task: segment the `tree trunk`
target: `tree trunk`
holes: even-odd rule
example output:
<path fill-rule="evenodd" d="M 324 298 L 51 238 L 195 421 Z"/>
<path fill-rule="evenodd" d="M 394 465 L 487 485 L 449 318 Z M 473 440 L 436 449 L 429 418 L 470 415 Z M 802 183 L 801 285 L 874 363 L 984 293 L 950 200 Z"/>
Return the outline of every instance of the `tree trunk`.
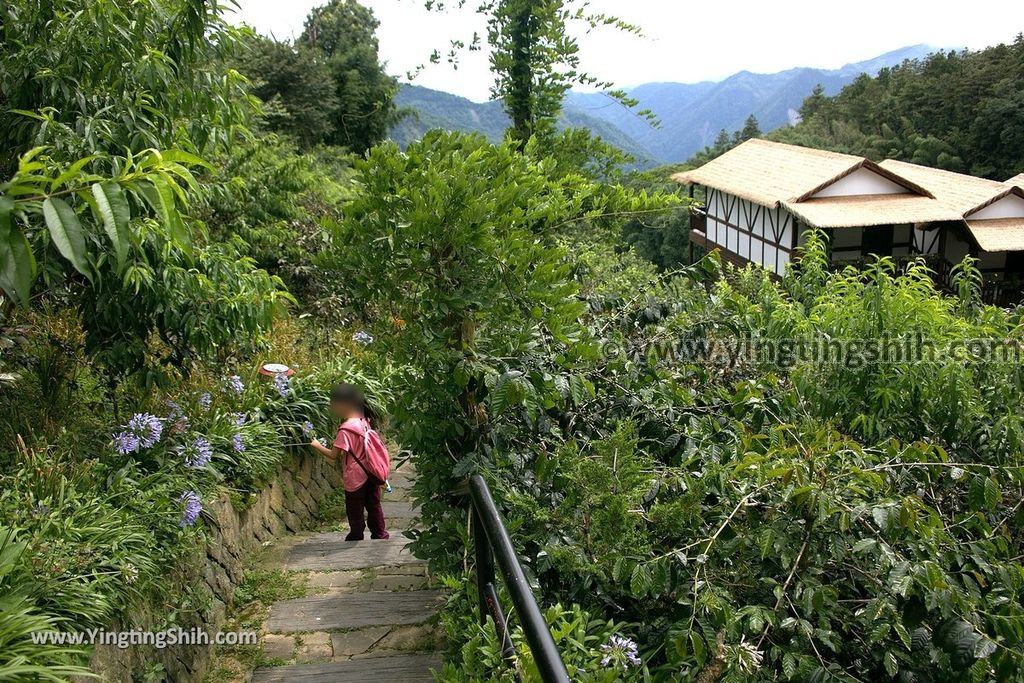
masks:
<path fill-rule="evenodd" d="M 533 45 L 535 19 L 533 12 L 532 0 L 519 0 L 510 22 L 511 26 L 510 37 L 512 47 L 513 63 L 509 72 L 510 90 L 507 99 L 507 106 L 512 122 L 513 133 L 521 152 L 534 132 Z"/>

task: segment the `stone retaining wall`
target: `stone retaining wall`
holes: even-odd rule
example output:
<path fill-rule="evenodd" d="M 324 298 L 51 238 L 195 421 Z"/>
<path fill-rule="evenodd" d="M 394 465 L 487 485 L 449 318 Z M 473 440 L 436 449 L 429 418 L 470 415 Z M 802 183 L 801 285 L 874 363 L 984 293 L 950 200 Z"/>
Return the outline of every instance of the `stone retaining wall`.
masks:
<path fill-rule="evenodd" d="M 241 581 L 245 562 L 252 553 L 276 537 L 307 528 L 315 517 L 322 502 L 341 482 L 341 471 L 324 458 L 304 453 L 287 456 L 275 479 L 248 503 L 248 507 L 241 511 L 235 509 L 228 494 L 224 491 L 214 500 L 204 500 L 204 522 L 207 538 L 204 552 L 200 548 L 196 576 L 202 591 L 209 593 L 210 606 L 199 623 L 179 624 L 182 629 L 198 628 L 212 635 L 221 629 L 232 604 L 235 586 Z M 161 666 L 163 680 L 178 683 L 201 681 L 210 665 L 215 646 L 174 646 L 159 650 L 149 646 L 133 646 L 123 650 L 103 644 L 97 647 L 90 666 L 106 681 L 128 683 L 156 673 L 159 681 Z M 107 631 L 125 630 L 113 624 Z"/>

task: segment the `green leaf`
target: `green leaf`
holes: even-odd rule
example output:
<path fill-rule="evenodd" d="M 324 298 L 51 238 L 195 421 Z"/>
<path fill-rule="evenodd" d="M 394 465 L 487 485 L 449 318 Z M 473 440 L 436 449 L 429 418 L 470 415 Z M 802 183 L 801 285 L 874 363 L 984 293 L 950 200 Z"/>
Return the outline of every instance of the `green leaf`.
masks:
<path fill-rule="evenodd" d="M 114 182 L 92 184 L 92 191 L 104 229 L 114 247 L 119 271 L 123 268 L 127 257 L 130 238 L 129 231 L 130 209 L 122 188 Z"/>
<path fill-rule="evenodd" d="M 190 242 L 189 235 L 177 210 L 173 190 L 164 178 L 156 176 L 148 183 L 140 183 L 139 188 L 146 201 L 157 215 L 159 221 L 167 229 L 170 240 L 177 246 L 181 248 L 189 248 Z"/>
<path fill-rule="evenodd" d="M 215 170 L 210 163 L 195 155 L 182 150 L 173 149 L 161 152 L 162 161 L 190 165 L 196 165 L 211 171 Z"/>
<path fill-rule="evenodd" d="M 85 165 L 97 157 L 95 155 L 91 155 L 75 162 L 70 166 L 59 176 L 51 183 L 50 192 L 52 192 L 80 174 Z"/>
<path fill-rule="evenodd" d="M 898 662 L 892 652 L 887 651 L 884 658 L 884 666 L 890 677 L 895 677 L 899 670 Z"/>
<path fill-rule="evenodd" d="M 697 632 L 691 632 L 690 637 L 691 646 L 694 653 L 694 656 L 699 666 L 703 666 L 706 660 L 706 647 L 703 639 Z"/>
<path fill-rule="evenodd" d="M 78 272 L 91 279 L 86 253 L 85 236 L 81 225 L 73 208 L 61 199 L 50 197 L 43 202 L 43 213 L 53 243 L 62 256 L 70 262 Z"/>
<path fill-rule="evenodd" d="M 633 571 L 630 584 L 631 590 L 634 596 L 639 597 L 646 596 L 651 590 L 653 583 L 653 578 L 647 567 L 643 564 L 638 564 Z"/>
<path fill-rule="evenodd" d="M 10 296 L 25 306 L 29 305 L 31 286 L 35 271 L 35 260 L 26 238 L 14 223 L 12 215 L 14 203 L 0 196 L 0 287 Z"/>
<path fill-rule="evenodd" d="M 857 542 L 853 547 L 853 553 L 862 553 L 867 551 L 873 548 L 877 543 L 876 539 L 870 538 L 865 538 Z"/>
<path fill-rule="evenodd" d="M 798 671 L 798 662 L 796 657 L 790 652 L 786 652 L 783 657 L 782 667 L 784 675 L 787 679 L 793 679 L 796 675 Z"/>

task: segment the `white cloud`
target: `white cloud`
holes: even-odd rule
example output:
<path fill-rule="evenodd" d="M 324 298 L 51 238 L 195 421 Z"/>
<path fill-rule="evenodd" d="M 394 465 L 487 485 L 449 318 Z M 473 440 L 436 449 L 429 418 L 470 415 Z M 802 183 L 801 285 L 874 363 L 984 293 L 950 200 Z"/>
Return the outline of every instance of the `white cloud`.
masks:
<path fill-rule="evenodd" d="M 722 78 L 740 70 L 771 72 L 799 66 L 831 68 L 873 57 L 896 48 L 922 43 L 940 47 L 979 47 L 1012 40 L 1024 25 L 1024 3 L 1008 3 L 1003 0 L 975 0 L 968 6 L 946 0 L 862 0 L 856 3 L 824 3 L 819 0 L 791 0 L 772 4 L 747 0 L 718 0 L 714 2 L 684 2 L 680 0 L 593 0 L 593 9 L 613 13 L 644 28 L 645 37 L 633 37 L 605 29 L 579 37 L 584 66 L 596 76 L 625 86 L 654 81 L 689 82 Z M 469 9 L 445 14 L 425 11 L 422 0 L 364 0 L 381 22 L 379 33 L 382 56 L 391 72 L 400 76 L 426 62 L 433 49 L 445 53 L 451 39 L 467 39 L 484 25 Z M 464 53 L 457 71 L 447 64 L 428 65 L 415 83 L 480 100 L 487 98 L 491 81 L 486 52 Z M 287 39 L 299 35 L 307 12 L 324 0 L 238 0 L 241 8 L 237 16 L 263 33 Z"/>

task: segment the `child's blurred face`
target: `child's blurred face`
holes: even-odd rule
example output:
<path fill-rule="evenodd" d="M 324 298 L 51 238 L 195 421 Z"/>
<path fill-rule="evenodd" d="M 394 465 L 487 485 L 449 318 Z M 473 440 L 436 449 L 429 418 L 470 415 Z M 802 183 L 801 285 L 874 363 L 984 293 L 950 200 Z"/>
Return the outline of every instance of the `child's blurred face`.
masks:
<path fill-rule="evenodd" d="M 346 401 L 333 401 L 330 405 L 330 410 L 333 415 L 338 418 L 345 419 L 356 415 L 358 411 L 354 405 Z"/>

